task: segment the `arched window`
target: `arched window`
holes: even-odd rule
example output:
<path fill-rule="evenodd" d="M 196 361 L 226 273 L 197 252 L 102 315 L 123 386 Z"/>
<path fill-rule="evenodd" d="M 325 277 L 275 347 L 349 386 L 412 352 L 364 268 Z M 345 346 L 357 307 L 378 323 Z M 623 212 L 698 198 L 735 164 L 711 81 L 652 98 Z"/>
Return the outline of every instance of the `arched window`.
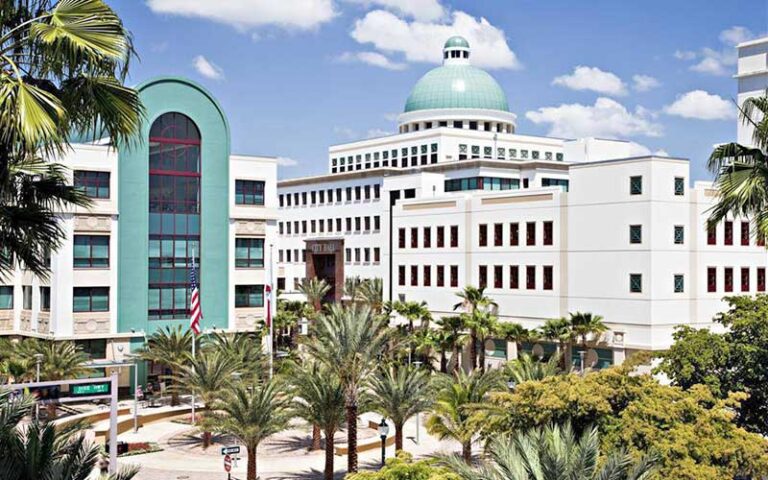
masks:
<path fill-rule="evenodd" d="M 151 126 L 149 138 L 149 294 L 148 317 L 152 320 L 184 319 L 189 315 L 189 291 L 190 271 L 194 257 L 199 269 L 200 246 L 200 218 L 201 140 L 199 129 L 190 118 L 180 113 L 171 112 L 161 115 Z"/>

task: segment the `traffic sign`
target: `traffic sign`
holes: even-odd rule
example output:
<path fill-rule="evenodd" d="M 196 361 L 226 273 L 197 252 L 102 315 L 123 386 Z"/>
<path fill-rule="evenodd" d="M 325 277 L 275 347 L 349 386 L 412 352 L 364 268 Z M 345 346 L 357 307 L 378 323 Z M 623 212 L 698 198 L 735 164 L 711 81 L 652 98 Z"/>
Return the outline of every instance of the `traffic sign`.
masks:
<path fill-rule="evenodd" d="M 240 446 L 229 446 L 225 447 L 221 447 L 221 454 L 224 455 L 236 454 L 240 453 Z"/>
<path fill-rule="evenodd" d="M 229 473 L 231 471 L 232 465 L 232 461 L 230 456 L 229 455 L 225 455 L 223 465 L 224 463 L 224 468 L 225 472 Z"/>

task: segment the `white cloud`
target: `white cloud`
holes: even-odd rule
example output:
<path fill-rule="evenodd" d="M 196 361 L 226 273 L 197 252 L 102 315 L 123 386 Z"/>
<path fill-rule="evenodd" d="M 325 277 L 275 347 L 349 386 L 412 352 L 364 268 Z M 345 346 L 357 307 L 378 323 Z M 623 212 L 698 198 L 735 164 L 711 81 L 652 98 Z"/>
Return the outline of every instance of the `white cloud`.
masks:
<path fill-rule="evenodd" d="M 731 74 L 737 61 L 737 55 L 734 47 L 739 43 L 755 38 L 754 34 L 746 28 L 741 26 L 734 26 L 720 32 L 718 39 L 723 46 L 719 50 L 707 47 L 702 48 L 699 52 L 677 50 L 674 55 L 677 58 L 684 61 L 696 61 L 696 63 L 690 66 L 690 70 L 700 73 L 712 75 L 722 76 Z"/>
<path fill-rule="evenodd" d="M 222 69 L 218 66 L 207 59 L 202 55 L 198 55 L 193 60 L 195 68 L 199 74 L 209 79 L 216 80 L 222 80 L 224 77 L 224 73 Z"/>
<path fill-rule="evenodd" d="M 739 44 L 755 38 L 755 36 L 748 28 L 741 26 L 734 26 L 725 30 L 720 33 L 718 38 L 724 45 L 735 46 Z"/>
<path fill-rule="evenodd" d="M 636 142 L 629 142 L 630 146 L 630 151 L 629 156 L 631 157 L 648 156 L 650 155 L 667 157 L 670 155 L 664 150 L 660 149 L 653 151 L 646 146 Z"/>
<path fill-rule="evenodd" d="M 147 5 L 153 12 L 165 14 L 204 19 L 230 25 L 241 30 L 247 30 L 253 28 L 270 25 L 275 25 L 283 28 L 304 30 L 316 28 L 320 25 L 329 21 L 337 14 L 334 8 L 333 0 L 171 0 L 146 0 Z"/>
<path fill-rule="evenodd" d="M 338 126 L 334 126 L 333 131 L 335 135 L 348 139 L 353 139 L 357 138 L 356 132 L 352 129 L 348 127 Z"/>
<path fill-rule="evenodd" d="M 610 72 L 604 71 L 596 67 L 580 66 L 576 66 L 572 74 L 559 76 L 553 80 L 552 84 L 562 86 L 574 90 L 589 90 L 608 95 L 617 96 L 627 95 L 627 88 L 623 81 L 616 75 Z"/>
<path fill-rule="evenodd" d="M 398 117 L 399 117 L 399 113 L 386 113 L 384 116 L 385 119 L 389 121 L 397 121 Z"/>
<path fill-rule="evenodd" d="M 674 54 L 675 58 L 682 60 L 686 60 L 687 61 L 695 59 L 697 56 L 696 52 L 692 51 L 677 50 Z"/>
<path fill-rule="evenodd" d="M 633 113 L 620 103 L 607 97 L 599 97 L 593 105 L 573 104 L 564 104 L 554 107 L 544 107 L 526 113 L 526 118 L 536 124 L 543 125 L 550 125 L 549 135 L 557 137 L 576 138 L 592 136 L 610 138 L 621 138 L 635 136 L 656 137 L 662 135 L 662 128 L 660 124 L 654 122 L 651 113 L 639 106 Z"/>
<path fill-rule="evenodd" d="M 690 119 L 711 120 L 722 120 L 731 119 L 736 117 L 736 108 L 731 102 L 717 95 L 701 90 L 694 90 L 678 96 L 674 103 L 664 107 L 664 112 L 668 114 Z"/>
<path fill-rule="evenodd" d="M 278 166 L 287 167 L 292 167 L 298 165 L 298 161 L 294 159 L 286 157 L 277 157 L 276 159 Z"/>
<path fill-rule="evenodd" d="M 364 18 L 357 20 L 350 36 L 360 44 L 371 44 L 378 50 L 387 54 L 398 53 L 402 54 L 408 62 L 440 63 L 442 59 L 442 48 L 445 41 L 453 35 L 463 35 L 469 42 L 472 49 L 471 61 L 475 65 L 486 68 L 501 68 L 516 69 L 522 67 L 516 55 L 508 46 L 504 32 L 491 24 L 484 18 L 477 19 L 461 11 L 454 11 L 447 23 L 434 23 L 417 21 L 409 22 L 398 17 L 390 12 L 382 10 L 374 10 L 366 14 Z"/>
<path fill-rule="evenodd" d="M 661 84 L 657 79 L 651 76 L 638 74 L 633 76 L 633 89 L 639 92 L 644 92 L 660 86 Z"/>
<path fill-rule="evenodd" d="M 371 129 L 369 129 L 366 133 L 366 138 L 370 139 L 371 138 L 375 138 L 387 136 L 391 135 L 395 132 L 393 132 L 386 130 L 375 128 Z"/>
<path fill-rule="evenodd" d="M 386 9 L 391 10 L 401 15 L 408 16 L 420 21 L 433 21 L 441 19 L 446 13 L 445 9 L 438 0 L 346 0 L 352 3 L 362 4 L 366 6 L 376 5 Z"/>
<path fill-rule="evenodd" d="M 384 55 L 377 52 L 363 51 L 365 52 L 346 52 L 339 56 L 338 60 L 342 62 L 360 62 L 390 70 L 403 70 L 408 66 L 403 63 L 394 62 Z"/>

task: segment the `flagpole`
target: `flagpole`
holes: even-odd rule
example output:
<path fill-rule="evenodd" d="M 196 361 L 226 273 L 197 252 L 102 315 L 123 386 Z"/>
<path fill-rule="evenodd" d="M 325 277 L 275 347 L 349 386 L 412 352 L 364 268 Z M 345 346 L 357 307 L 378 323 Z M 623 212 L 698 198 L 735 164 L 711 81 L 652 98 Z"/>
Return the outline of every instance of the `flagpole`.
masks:
<path fill-rule="evenodd" d="M 269 356 L 269 378 L 272 379 L 273 375 L 273 358 L 274 354 L 273 349 L 274 342 L 273 331 L 274 316 L 273 315 L 272 297 L 277 295 L 274 291 L 274 262 L 273 249 L 274 245 L 270 243 L 270 270 L 269 281 L 270 293 L 268 299 L 268 303 L 267 307 L 269 311 L 268 316 L 270 320 L 268 328 L 269 342 L 268 340 Z"/>
<path fill-rule="evenodd" d="M 191 424 L 194 425 L 196 424 L 195 406 L 195 394 L 193 389 L 191 395 Z M 195 328 L 191 328 L 192 334 L 192 358 L 194 363 L 196 357 L 196 338 L 197 334 Z M 195 271 L 196 267 L 195 257 L 196 253 L 194 247 L 192 249 L 192 263 L 193 273 L 196 275 Z M 190 318 L 190 325 L 192 322 L 192 318 Z M 196 281 L 199 282 L 199 280 Z"/>

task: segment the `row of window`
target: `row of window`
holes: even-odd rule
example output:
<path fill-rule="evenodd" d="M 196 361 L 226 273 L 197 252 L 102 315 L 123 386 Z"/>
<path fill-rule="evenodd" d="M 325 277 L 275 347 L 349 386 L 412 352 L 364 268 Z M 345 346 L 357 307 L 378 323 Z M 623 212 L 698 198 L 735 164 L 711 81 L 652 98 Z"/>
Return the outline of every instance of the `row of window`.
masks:
<path fill-rule="evenodd" d="M 278 222 L 278 230 L 280 235 L 325 233 L 360 232 L 378 232 L 381 227 L 380 216 L 353 217 L 339 218 L 331 219 L 307 220 L 288 222 Z"/>
<path fill-rule="evenodd" d="M 451 121 L 438 121 L 416 122 L 399 126 L 399 133 L 415 132 L 421 130 L 426 130 L 434 128 L 442 128 L 447 127 L 460 129 L 464 129 L 466 124 L 468 130 L 475 130 L 502 133 L 514 133 L 514 128 L 512 124 L 497 122 L 487 122 L 470 120 L 466 121 L 460 120 L 455 120 Z M 459 52 L 451 52 L 451 54 L 455 54 Z"/>
<path fill-rule="evenodd" d="M 364 248 L 345 248 L 345 263 L 349 264 L 352 263 L 371 263 L 378 264 L 381 260 L 380 248 L 378 247 L 370 248 L 366 247 Z"/>
<path fill-rule="evenodd" d="M 643 241 L 643 232 L 642 225 L 629 225 L 629 244 L 641 244 Z M 673 228 L 673 243 L 679 245 L 684 244 L 685 238 L 685 230 L 684 226 L 680 225 L 675 225 Z"/>
<path fill-rule="evenodd" d="M 495 265 L 491 267 L 481 264 L 478 268 L 478 283 L 481 288 L 488 288 L 491 284 L 489 281 L 489 273 L 492 273 L 492 287 L 495 289 L 509 288 L 510 289 L 520 289 L 521 266 L 515 265 L 508 266 L 508 273 L 505 284 L 505 268 L 501 265 Z M 528 265 L 524 267 L 525 277 L 525 289 L 534 291 L 537 287 L 537 267 L 533 265 Z M 553 290 L 553 266 L 547 265 L 541 267 L 542 273 L 542 281 L 541 288 L 544 290 Z"/>
<path fill-rule="evenodd" d="M 469 178 L 462 178 L 445 180 L 444 189 L 445 192 L 480 190 L 515 190 L 520 188 L 520 180 L 511 178 L 489 177 L 471 177 Z"/>
<path fill-rule="evenodd" d="M 629 176 L 629 191 L 630 195 L 641 195 L 643 192 L 643 176 L 639 175 L 640 176 Z M 685 177 L 674 177 L 673 184 L 673 192 L 675 196 L 681 196 L 685 195 Z"/>
<path fill-rule="evenodd" d="M 496 223 L 492 225 L 493 231 L 493 246 L 504 246 L 506 237 L 508 240 L 508 246 L 520 246 L 520 223 L 514 222 L 508 224 L 508 228 L 505 223 Z M 535 246 L 537 241 L 537 222 L 525 222 L 525 246 Z M 553 221 L 542 222 L 542 244 L 546 246 L 553 245 Z M 480 224 L 478 227 L 478 245 L 481 247 L 489 246 L 489 224 Z M 505 229 L 507 231 L 505 237 Z"/>
<path fill-rule="evenodd" d="M 385 167 L 398 167 L 398 165 L 404 168 L 409 166 L 409 154 L 410 156 L 410 166 L 424 165 L 437 163 L 438 159 L 438 143 L 433 143 L 429 145 L 423 144 L 419 146 L 403 147 L 399 150 L 395 149 L 343 157 L 333 158 L 331 161 L 331 173 L 341 173 L 348 171 Z M 400 153 L 399 159 L 398 152 Z"/>
<path fill-rule="evenodd" d="M 482 288 L 507 289 L 521 289 L 521 273 L 525 273 L 525 290 L 537 290 L 537 267 L 533 265 L 524 266 L 514 265 L 507 266 L 499 265 L 489 266 L 481 264 L 478 268 L 478 285 Z M 399 286 L 443 287 L 448 286 L 452 288 L 458 287 L 458 265 L 448 266 L 446 278 L 446 265 L 412 265 L 408 266 L 398 265 L 398 282 Z M 542 275 L 541 290 L 553 290 L 553 265 L 541 266 Z"/>
<path fill-rule="evenodd" d="M 723 292 L 734 292 L 734 267 L 723 267 Z M 707 291 L 711 293 L 718 291 L 718 282 L 717 267 L 707 267 Z M 739 269 L 740 279 L 740 292 L 750 292 L 750 267 L 742 267 Z M 766 292 L 766 268 L 762 267 L 756 267 L 756 292 Z"/>
<path fill-rule="evenodd" d="M 328 205 L 336 203 L 370 200 L 379 200 L 381 193 L 380 184 L 374 184 L 370 185 L 360 185 L 352 187 L 329 189 L 305 192 L 297 192 L 285 194 L 280 194 L 278 197 L 280 207 L 291 206 L 323 205 Z"/>
<path fill-rule="evenodd" d="M 745 246 L 749 246 L 752 239 L 750 221 L 741 221 L 739 225 L 740 229 L 740 245 Z M 734 245 L 734 221 L 723 221 L 723 245 L 729 246 Z M 717 245 L 717 232 L 718 230 L 716 225 L 708 226 L 707 233 L 707 245 Z M 758 235 L 755 244 L 758 246 L 765 246 L 765 239 L 762 235 Z"/>
<path fill-rule="evenodd" d="M 0 286 L 0 310 L 9 310 L 14 308 L 14 288 L 11 286 Z M 50 311 L 50 287 L 45 286 L 43 287 L 39 287 L 40 299 L 40 311 Z M 22 308 L 25 310 L 32 310 L 32 286 L 22 286 Z"/>
<path fill-rule="evenodd" d="M 418 286 L 429 287 L 433 286 L 433 281 L 432 276 L 433 266 L 429 265 L 425 265 L 421 266 L 421 284 L 419 281 L 419 266 L 413 265 L 409 266 L 410 280 L 406 283 L 406 265 L 398 265 L 398 286 Z M 447 267 L 448 275 L 446 280 L 446 265 L 434 265 L 435 274 L 434 281 L 434 286 L 439 287 L 443 287 L 447 286 L 454 288 L 458 288 L 458 265 L 451 265 Z"/>
<path fill-rule="evenodd" d="M 422 242 L 421 244 L 422 248 L 432 248 L 432 227 L 429 226 L 425 227 L 410 227 L 410 248 L 419 248 L 419 235 L 420 229 L 422 234 L 421 238 Z M 445 236 L 446 226 L 435 226 L 435 248 L 446 248 Z M 459 228 L 455 225 L 447 227 L 449 231 L 449 247 L 454 248 L 458 247 Z M 406 233 L 408 229 L 404 228 L 399 228 L 398 233 L 398 248 L 406 248 Z"/>
<path fill-rule="evenodd" d="M 541 159 L 550 161 L 555 160 L 559 162 L 563 162 L 564 158 L 563 153 L 543 152 L 543 157 L 541 152 L 537 150 L 533 150 L 512 148 L 507 149 L 502 147 L 497 147 L 495 158 L 494 155 L 494 148 L 490 146 L 481 147 L 476 145 L 469 146 L 465 144 L 459 144 L 459 160 L 476 159 L 496 159 L 503 160 L 507 159 L 532 160 L 537 160 Z"/>

